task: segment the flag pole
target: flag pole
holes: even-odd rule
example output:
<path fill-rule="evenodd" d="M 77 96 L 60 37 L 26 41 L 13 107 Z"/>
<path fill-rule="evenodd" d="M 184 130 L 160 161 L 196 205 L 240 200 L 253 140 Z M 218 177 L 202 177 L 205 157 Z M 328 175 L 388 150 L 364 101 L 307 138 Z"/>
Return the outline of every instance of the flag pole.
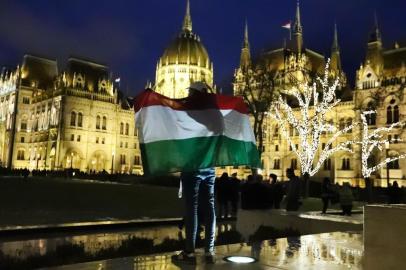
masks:
<path fill-rule="evenodd" d="M 291 28 L 293 28 L 291 26 L 291 22 L 289 22 L 289 27 L 290 25 L 289 30 L 289 39 L 291 42 L 292 38 L 292 32 Z"/>

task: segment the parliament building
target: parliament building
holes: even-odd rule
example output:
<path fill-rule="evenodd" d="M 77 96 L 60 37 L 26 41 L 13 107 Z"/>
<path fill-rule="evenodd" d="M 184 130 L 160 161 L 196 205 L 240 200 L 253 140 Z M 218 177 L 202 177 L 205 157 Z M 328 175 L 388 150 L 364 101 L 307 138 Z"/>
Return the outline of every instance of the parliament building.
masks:
<path fill-rule="evenodd" d="M 20 66 L 10 69 L 3 69 L 0 78 L 0 165 L 5 167 L 54 170 L 72 168 L 87 172 L 117 172 L 142 174 L 141 160 L 137 134 L 134 123 L 134 113 L 130 105 L 115 83 L 107 66 L 77 58 L 70 58 L 65 68 L 59 72 L 56 60 L 26 55 Z M 404 120 L 406 108 L 406 47 L 401 47 L 397 44 L 389 49 L 384 49 L 379 25 L 376 20 L 367 42 L 366 56 L 356 73 L 354 88 L 349 85 L 341 64 L 341 54 L 337 27 L 332 28 L 332 43 L 330 57 L 330 75 L 341 82 L 336 94 L 341 101 L 334 110 L 328 114 L 329 121 L 341 129 L 360 119 L 361 111 L 376 110 L 377 114 L 367 119 L 371 130 Z M 304 28 L 298 3 L 289 38 L 282 48 L 266 50 L 254 62 L 251 56 L 247 24 L 245 28 L 239 67 L 235 70 L 233 84 L 234 95 L 241 95 L 246 83 L 245 74 L 266 70 L 270 75 L 276 90 L 289 89 L 294 83 L 314 80 L 317 75 L 323 75 L 327 60 L 324 55 L 306 46 Z M 187 87 L 194 81 L 204 81 L 215 90 L 213 79 L 213 64 L 201 39 L 193 30 L 189 1 L 187 1 L 186 12 L 181 29 L 157 61 L 155 82 L 151 87 L 159 93 L 172 98 L 181 98 L 188 95 Z M 279 179 L 286 180 L 285 170 L 293 167 L 300 175 L 300 163 L 279 130 L 278 125 L 270 116 L 264 120 L 264 146 L 262 154 L 263 176 L 275 173 Z M 313 178 L 318 179 L 329 177 L 338 183 L 349 181 L 354 185 L 364 185 L 361 169 L 361 151 L 356 144 L 353 154 L 338 152 L 325 161 L 321 169 Z M 396 181 L 406 187 L 406 159 L 400 159 L 375 172 L 372 176 L 375 186 L 386 186 L 388 175 L 391 182 Z M 402 127 L 388 133 L 388 139 L 392 142 L 386 151 L 377 151 L 371 159 L 375 161 L 405 153 L 406 135 Z M 217 168 L 217 174 L 237 171 L 241 179 L 251 172 L 248 168 Z M 337 139 L 337 143 L 352 139 L 361 131 L 357 128 Z M 294 141 L 299 141 L 295 131 L 291 129 L 290 134 Z M 332 135 L 323 134 L 322 147 Z"/>
<path fill-rule="evenodd" d="M 3 69 L 0 79 L 0 160 L 1 166 L 11 168 L 23 168 L 45 170 L 52 170 L 75 169 L 86 172 L 131 173 L 142 174 L 141 160 L 134 120 L 134 114 L 126 99 L 118 89 L 111 77 L 108 67 L 97 63 L 77 58 L 69 58 L 66 66 L 61 72 L 56 61 L 30 55 L 25 55 L 21 65 L 13 69 Z"/>
<path fill-rule="evenodd" d="M 330 58 L 330 77 L 339 79 L 340 86 L 337 90 L 337 96 L 342 101 L 327 116 L 329 122 L 335 124 L 340 130 L 355 122 L 361 122 L 360 116 L 363 111 L 374 110 L 378 112 L 367 119 L 370 130 L 380 127 L 386 127 L 393 123 L 400 121 L 405 121 L 404 117 L 406 109 L 406 47 L 400 47 L 397 43 L 392 49 L 384 49 L 380 30 L 375 17 L 375 24 L 367 42 L 366 56 L 362 64 L 356 72 L 355 89 L 348 85 L 346 75 L 341 66 L 341 55 L 338 36 L 337 27 L 334 28 Z M 323 77 L 326 59 L 323 55 L 305 46 L 304 37 L 304 28 L 301 21 L 300 7 L 298 3 L 296 10 L 295 19 L 291 27 L 291 33 L 290 38 L 282 48 L 264 51 L 255 62 L 251 59 L 248 36 L 248 29 L 246 25 L 240 63 L 234 74 L 233 90 L 235 95 L 241 95 L 246 85 L 246 74 L 265 71 L 271 76 L 276 91 L 289 89 L 297 82 L 313 82 L 317 75 Z M 278 123 L 268 115 L 264 122 L 264 147 L 262 155 L 263 171 L 264 176 L 274 173 L 280 179 L 287 180 L 285 172 L 288 167 L 296 169 L 296 175 L 300 175 L 300 165 L 296 156 L 285 138 L 281 134 Z M 353 185 L 364 186 L 364 182 L 361 171 L 361 148 L 356 144 L 353 148 L 354 154 L 346 152 L 337 152 L 325 161 L 321 169 L 313 178 L 317 179 L 328 177 L 338 183 L 349 182 Z M 386 186 L 388 178 L 390 182 L 397 181 L 399 185 L 406 186 L 406 159 L 400 159 L 377 171 L 371 176 L 375 186 Z M 396 128 L 386 135 L 390 142 L 388 150 L 376 151 L 371 158 L 371 167 L 387 157 L 397 156 L 406 152 L 405 144 L 406 134 L 403 128 Z M 351 131 L 341 136 L 333 145 L 353 139 L 360 133 L 360 128 L 356 127 Z M 299 143 L 298 135 L 295 130 L 291 129 L 289 135 L 298 147 Z M 327 133 L 322 136 L 322 149 L 332 135 Z"/>

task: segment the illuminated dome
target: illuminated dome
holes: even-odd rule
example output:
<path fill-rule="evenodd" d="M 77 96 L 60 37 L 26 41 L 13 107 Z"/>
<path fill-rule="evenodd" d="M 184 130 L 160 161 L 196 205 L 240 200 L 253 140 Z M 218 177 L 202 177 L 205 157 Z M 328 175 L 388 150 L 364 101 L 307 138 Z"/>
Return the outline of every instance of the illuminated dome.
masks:
<path fill-rule="evenodd" d="M 172 42 L 167 48 L 164 53 L 161 59 L 162 65 L 181 64 L 186 64 L 209 68 L 210 60 L 206 49 L 201 42 L 199 37 L 195 34 L 191 32 L 187 31 L 182 31 Z"/>
<path fill-rule="evenodd" d="M 187 1 L 186 14 L 184 18 L 181 32 L 177 36 L 169 45 L 165 50 L 162 56 L 157 63 L 156 75 L 154 89 L 157 92 L 171 98 L 182 98 L 188 96 L 188 88 L 192 82 L 201 81 L 213 88 L 213 65 L 210 61 L 208 53 L 206 49 L 200 40 L 199 36 L 192 32 L 192 22 L 190 14 L 190 8 L 189 1 Z"/>

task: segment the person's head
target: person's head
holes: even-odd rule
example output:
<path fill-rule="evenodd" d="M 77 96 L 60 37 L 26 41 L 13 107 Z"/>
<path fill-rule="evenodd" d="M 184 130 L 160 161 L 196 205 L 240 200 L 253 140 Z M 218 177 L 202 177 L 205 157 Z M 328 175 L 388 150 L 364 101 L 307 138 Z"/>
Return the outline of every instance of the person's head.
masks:
<path fill-rule="evenodd" d="M 256 175 L 256 178 L 257 182 L 262 182 L 263 180 L 263 176 L 261 174 L 257 174 L 259 175 Z"/>
<path fill-rule="evenodd" d="M 228 177 L 228 173 L 224 172 L 221 176 L 222 179 L 227 179 Z"/>
<path fill-rule="evenodd" d="M 343 184 L 343 188 L 347 189 L 351 187 L 350 183 L 348 182 L 344 182 Z"/>
<path fill-rule="evenodd" d="M 248 175 L 247 180 L 247 182 L 252 182 L 254 180 L 253 175 Z"/>
<path fill-rule="evenodd" d="M 235 172 L 234 173 L 233 172 L 231 176 L 233 177 L 231 178 L 237 178 L 237 173 Z"/>
<path fill-rule="evenodd" d="M 323 182 L 324 185 L 326 185 L 330 183 L 330 179 L 328 177 L 324 177 Z"/>
<path fill-rule="evenodd" d="M 393 182 L 393 187 L 397 187 L 395 188 L 399 187 L 398 184 L 398 182 L 396 181 Z"/>
<path fill-rule="evenodd" d="M 191 83 L 190 87 L 188 88 L 189 92 L 189 96 L 191 96 L 195 94 L 200 92 L 201 93 L 209 93 L 211 89 L 206 83 L 199 81 Z"/>
<path fill-rule="evenodd" d="M 277 176 L 276 175 L 272 173 L 272 174 L 269 175 L 270 179 L 271 179 L 271 183 L 276 183 L 277 179 Z"/>
<path fill-rule="evenodd" d="M 289 179 L 293 178 L 295 175 L 294 169 L 293 168 L 289 168 L 286 170 L 286 174 Z"/>

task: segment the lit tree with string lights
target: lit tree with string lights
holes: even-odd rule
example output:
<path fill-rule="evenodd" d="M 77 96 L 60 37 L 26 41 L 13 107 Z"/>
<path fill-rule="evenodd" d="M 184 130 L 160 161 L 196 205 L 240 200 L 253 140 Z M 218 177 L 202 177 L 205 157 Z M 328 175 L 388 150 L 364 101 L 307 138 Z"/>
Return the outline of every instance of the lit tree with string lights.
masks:
<path fill-rule="evenodd" d="M 313 84 L 303 83 L 299 83 L 291 90 L 286 92 L 289 96 L 293 96 L 297 101 L 298 106 L 292 108 L 282 96 L 274 103 L 271 115 L 278 123 L 283 137 L 285 137 L 292 150 L 297 156 L 300 163 L 302 175 L 304 176 L 306 183 L 306 189 L 308 189 L 308 178 L 316 174 L 327 159 L 338 151 L 342 151 L 353 152 L 352 147 L 353 141 L 351 140 L 338 143 L 334 146 L 339 137 L 353 129 L 357 123 L 353 123 L 345 127 L 340 130 L 334 125 L 327 120 L 327 114 L 335 108 L 339 104 L 340 100 L 336 98 L 336 90 L 339 85 L 339 80 L 335 79 L 332 83 L 329 77 L 329 66 L 330 60 L 328 60 L 323 78 L 317 77 Z M 299 136 L 299 146 L 298 148 L 288 131 L 292 127 Z M 324 149 L 320 149 L 322 134 L 329 132 L 331 135 L 325 145 Z"/>
<path fill-rule="evenodd" d="M 402 154 L 397 156 L 390 157 L 386 156 L 387 157 L 371 167 L 367 164 L 374 150 L 378 149 L 382 151 L 390 141 L 386 139 L 388 133 L 392 131 L 395 128 L 404 127 L 404 122 L 398 122 L 394 123 L 387 127 L 382 127 L 369 131 L 367 119 L 368 115 L 375 114 L 377 111 L 366 111 L 361 114 L 362 129 L 361 132 L 361 139 L 359 143 L 361 145 L 362 173 L 364 178 L 368 180 L 372 173 L 382 168 L 387 165 L 391 162 L 398 160 L 402 158 L 406 158 L 406 154 Z"/>

